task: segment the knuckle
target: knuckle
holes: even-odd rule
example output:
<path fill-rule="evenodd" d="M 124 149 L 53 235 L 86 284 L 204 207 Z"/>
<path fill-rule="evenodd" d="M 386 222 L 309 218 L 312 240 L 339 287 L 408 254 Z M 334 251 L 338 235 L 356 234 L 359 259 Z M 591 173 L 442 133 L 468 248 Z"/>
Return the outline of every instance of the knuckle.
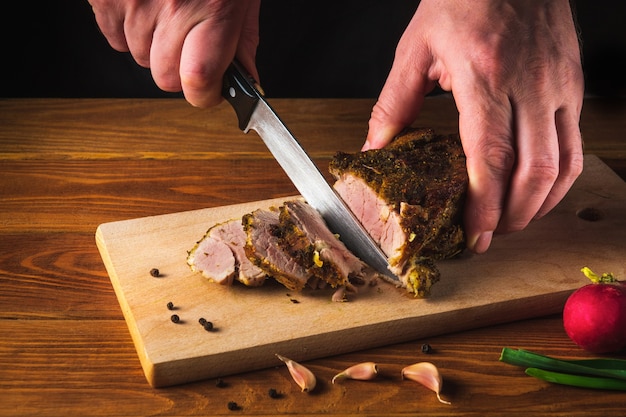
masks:
<path fill-rule="evenodd" d="M 473 43 L 472 51 L 470 54 L 470 63 L 472 71 L 477 79 L 488 87 L 488 91 L 497 91 L 509 83 L 509 79 L 515 75 L 512 66 L 513 61 L 509 58 L 507 58 L 507 54 L 498 40 L 488 40 L 480 39 Z"/>
<path fill-rule="evenodd" d="M 563 159 L 564 159 L 561 164 L 560 171 L 559 175 L 565 179 L 572 182 L 583 172 L 584 159 L 582 151 L 581 152 L 577 152 L 566 155 Z"/>
<path fill-rule="evenodd" d="M 560 172 L 559 163 L 557 159 L 551 155 L 546 155 L 540 156 L 542 157 L 532 159 L 528 164 L 520 168 L 520 175 L 525 186 L 529 189 L 533 190 L 533 194 L 535 194 L 552 187 L 558 177 Z"/>
<path fill-rule="evenodd" d="M 513 168 L 516 159 L 515 150 L 512 145 L 508 140 L 497 139 L 495 140 L 488 140 L 482 141 L 478 151 L 479 157 L 483 160 L 486 167 L 491 175 L 500 178 L 507 177 Z"/>

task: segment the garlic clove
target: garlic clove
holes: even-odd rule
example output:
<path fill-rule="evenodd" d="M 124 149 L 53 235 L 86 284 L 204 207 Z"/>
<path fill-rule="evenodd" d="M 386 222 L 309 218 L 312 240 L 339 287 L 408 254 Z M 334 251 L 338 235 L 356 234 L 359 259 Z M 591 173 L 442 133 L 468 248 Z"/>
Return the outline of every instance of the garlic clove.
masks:
<path fill-rule="evenodd" d="M 285 363 L 292 377 L 297 384 L 301 388 L 302 392 L 312 392 L 316 385 L 316 377 L 309 369 L 302 365 L 290 359 L 276 353 L 278 359 Z"/>
<path fill-rule="evenodd" d="M 364 362 L 352 366 L 339 373 L 333 377 L 332 382 L 334 384 L 336 380 L 345 379 L 366 380 L 370 380 L 376 377 L 378 371 L 378 367 L 376 363 L 372 362 Z"/>
<path fill-rule="evenodd" d="M 403 379 L 406 378 L 418 382 L 436 393 L 438 400 L 442 403 L 447 404 L 451 404 L 451 402 L 443 400 L 440 395 L 441 390 L 443 385 L 443 381 L 438 370 L 435 365 L 429 362 L 421 362 L 405 367 L 401 373 Z"/>
<path fill-rule="evenodd" d="M 333 294 L 331 300 L 334 302 L 345 302 L 347 301 L 346 292 L 346 287 L 344 286 L 340 286 Z"/>

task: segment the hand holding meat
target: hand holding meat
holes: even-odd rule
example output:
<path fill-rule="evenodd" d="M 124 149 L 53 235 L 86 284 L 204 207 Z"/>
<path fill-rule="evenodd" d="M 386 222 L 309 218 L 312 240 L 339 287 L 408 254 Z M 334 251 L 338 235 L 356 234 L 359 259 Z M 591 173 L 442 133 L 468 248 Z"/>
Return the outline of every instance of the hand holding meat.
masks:
<path fill-rule="evenodd" d="M 221 103 L 221 89 L 223 74 L 235 56 L 254 77 L 258 79 L 255 63 L 255 56 L 258 43 L 258 20 L 260 0 L 196 0 L 182 1 L 160 0 L 89 0 L 100 28 L 112 47 L 119 51 L 130 51 L 137 63 L 150 69 L 156 84 L 164 91 L 177 92 L 182 90 L 187 100 L 194 106 L 207 107 Z"/>
<path fill-rule="evenodd" d="M 422 106 L 424 97 L 438 83 L 444 89 L 453 93 L 459 113 L 459 130 L 467 160 L 469 188 L 465 212 L 465 226 L 469 248 L 482 253 L 489 247 L 493 233 L 522 230 L 534 218 L 542 217 L 561 200 L 582 170 L 582 144 L 579 125 L 583 94 L 583 79 L 577 34 L 568 1 L 475 1 L 423 0 L 399 43 L 393 67 L 373 112 L 364 149 L 384 147 L 400 131 L 415 120 Z"/>

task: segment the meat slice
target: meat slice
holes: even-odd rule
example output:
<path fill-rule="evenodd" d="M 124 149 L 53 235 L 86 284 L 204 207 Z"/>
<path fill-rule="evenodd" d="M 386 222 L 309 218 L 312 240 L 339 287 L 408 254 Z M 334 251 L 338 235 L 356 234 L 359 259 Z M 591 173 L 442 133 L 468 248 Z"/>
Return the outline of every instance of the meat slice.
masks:
<path fill-rule="evenodd" d="M 193 271 L 201 272 L 203 276 L 221 284 L 229 285 L 233 283 L 234 278 L 248 286 L 260 286 L 265 282 L 267 275 L 263 270 L 255 265 L 247 258 L 244 248 L 247 236 L 243 229 L 240 219 L 234 219 L 211 227 L 200 241 L 189 252 L 187 262 Z"/>
<path fill-rule="evenodd" d="M 279 213 L 278 209 L 270 210 L 259 209 L 243 216 L 242 220 L 243 228 L 247 236 L 245 248 L 246 255 L 253 263 L 279 282 L 289 289 L 298 291 L 303 289 L 309 279 L 310 275 L 297 258 L 290 255 L 289 251 L 285 250 L 285 242 L 282 238 L 283 230 L 280 225 Z"/>
<path fill-rule="evenodd" d="M 272 210 L 258 210 L 243 216 L 243 226 L 247 236 L 245 249 L 248 257 L 252 262 L 289 289 L 300 291 L 306 286 L 313 288 L 327 287 L 346 287 L 355 292 L 350 280 L 361 282 L 370 281 L 377 277 L 376 273 L 347 249 L 343 243 L 330 231 L 320 214 L 303 200 L 285 201 L 279 208 Z"/>
<path fill-rule="evenodd" d="M 330 172 L 336 179 L 335 188 L 388 257 L 391 270 L 402 280 L 408 291 L 422 297 L 429 293 L 431 285 L 439 279 L 439 271 L 433 261 L 457 255 L 465 246 L 465 239 L 462 223 L 462 215 L 468 180 L 464 154 L 458 135 L 436 135 L 431 129 L 410 129 L 405 131 L 385 148 L 352 154 L 340 152 L 335 155 L 330 164 Z"/>
<path fill-rule="evenodd" d="M 368 267 L 346 248 L 346 247 L 328 228 L 320 213 L 308 204 L 299 200 L 285 202 L 280 208 L 280 225 L 284 248 L 290 256 L 295 258 L 311 276 L 327 283 L 333 287 L 350 285 L 350 277 L 366 278 L 368 274 Z"/>
<path fill-rule="evenodd" d="M 229 247 L 222 241 L 213 237 L 204 235 L 206 236 L 196 244 L 188 254 L 187 261 L 193 271 L 197 272 L 201 272 L 203 276 L 215 282 L 226 285 L 232 284 L 236 270 L 235 258 L 233 253 Z"/>

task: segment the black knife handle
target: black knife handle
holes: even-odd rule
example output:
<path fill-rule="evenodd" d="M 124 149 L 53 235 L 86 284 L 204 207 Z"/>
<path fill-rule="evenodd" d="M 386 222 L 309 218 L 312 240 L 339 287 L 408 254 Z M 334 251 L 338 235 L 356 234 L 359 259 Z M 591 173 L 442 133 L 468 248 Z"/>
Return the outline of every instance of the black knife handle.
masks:
<path fill-rule="evenodd" d="M 231 105 L 235 110 L 238 120 L 240 129 L 245 132 L 252 114 L 261 96 L 259 92 L 255 87 L 255 81 L 236 59 L 228 68 L 224 76 L 222 90 L 222 95 Z"/>

